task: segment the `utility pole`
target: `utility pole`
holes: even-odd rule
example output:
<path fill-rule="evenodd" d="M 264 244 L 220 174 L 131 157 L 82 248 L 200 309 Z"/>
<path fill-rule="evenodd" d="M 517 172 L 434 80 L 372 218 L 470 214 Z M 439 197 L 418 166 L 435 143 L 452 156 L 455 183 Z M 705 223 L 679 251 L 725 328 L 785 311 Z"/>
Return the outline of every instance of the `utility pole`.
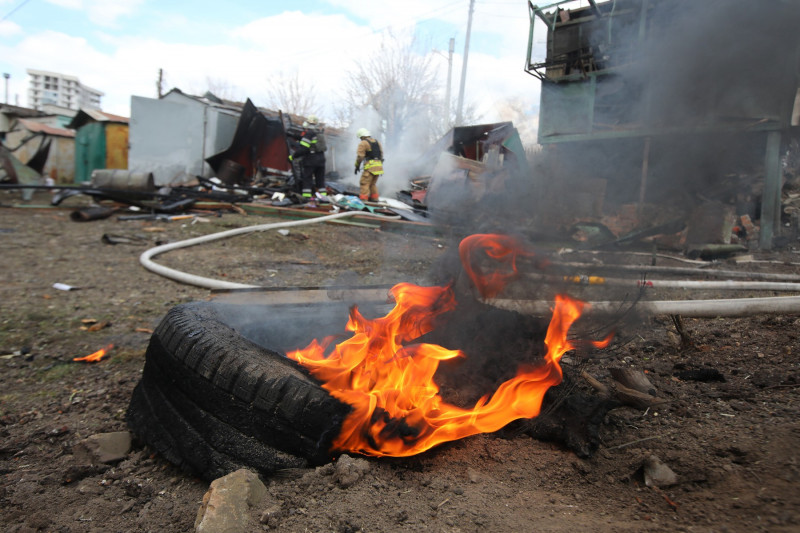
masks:
<path fill-rule="evenodd" d="M 468 21 L 465 44 L 460 85 L 456 118 L 456 126 L 460 126 L 462 121 L 462 116 L 464 95 L 467 67 L 469 48 L 471 29 L 474 7 L 475 0 L 470 0 L 470 4 L 468 17 Z"/>
<path fill-rule="evenodd" d="M 158 73 L 158 77 L 156 85 L 157 85 L 157 95 L 159 99 L 162 97 L 163 87 L 163 69 L 159 68 Z"/>
<path fill-rule="evenodd" d="M 449 128 L 450 122 L 451 91 L 452 77 L 453 55 L 454 51 L 455 39 L 450 37 L 449 44 L 448 71 L 446 94 L 445 121 Z"/>
<path fill-rule="evenodd" d="M 7 106 L 8 103 L 8 86 L 10 75 L 10 73 L 3 73 L 3 77 L 5 78 L 5 99 L 4 101 Z"/>

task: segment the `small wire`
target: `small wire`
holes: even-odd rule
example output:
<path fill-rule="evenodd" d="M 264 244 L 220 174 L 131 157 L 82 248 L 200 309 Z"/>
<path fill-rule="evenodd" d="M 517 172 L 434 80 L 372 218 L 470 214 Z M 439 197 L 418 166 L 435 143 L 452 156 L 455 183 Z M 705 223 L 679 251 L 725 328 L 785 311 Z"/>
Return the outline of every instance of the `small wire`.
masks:
<path fill-rule="evenodd" d="M 0 19 L 0 22 L 2 22 L 9 18 L 10 16 L 21 8 L 31 0 L 23 0 L 19 5 L 14 8 Z"/>

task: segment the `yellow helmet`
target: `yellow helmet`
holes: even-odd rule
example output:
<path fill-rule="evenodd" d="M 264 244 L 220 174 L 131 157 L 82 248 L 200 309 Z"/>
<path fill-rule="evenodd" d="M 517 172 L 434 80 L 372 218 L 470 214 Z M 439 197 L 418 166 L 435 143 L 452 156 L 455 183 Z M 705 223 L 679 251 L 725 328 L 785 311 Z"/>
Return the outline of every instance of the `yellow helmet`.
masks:
<path fill-rule="evenodd" d="M 369 131 L 365 128 L 361 128 L 357 130 L 356 134 L 358 138 L 369 137 L 370 135 Z"/>

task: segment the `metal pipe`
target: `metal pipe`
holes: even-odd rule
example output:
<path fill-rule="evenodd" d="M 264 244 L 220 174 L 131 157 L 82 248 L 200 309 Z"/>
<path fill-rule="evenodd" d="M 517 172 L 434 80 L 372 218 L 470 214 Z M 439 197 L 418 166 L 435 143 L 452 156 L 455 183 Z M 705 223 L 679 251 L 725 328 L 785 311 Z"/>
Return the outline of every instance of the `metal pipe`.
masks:
<path fill-rule="evenodd" d="M 741 278 L 757 279 L 775 281 L 787 281 L 800 282 L 800 275 L 737 271 L 727 270 L 701 269 L 685 267 L 670 267 L 639 265 L 597 265 L 585 263 L 553 263 L 554 267 L 563 267 L 580 268 L 595 272 L 602 270 L 632 271 L 641 274 L 653 272 L 675 274 L 685 274 L 690 275 L 694 274 L 706 276 L 725 277 L 743 279 Z"/>
<path fill-rule="evenodd" d="M 800 312 L 800 296 L 709 300 L 644 301 L 633 302 L 607 301 L 588 302 L 583 313 L 619 313 L 633 307 L 639 312 L 654 315 L 677 315 L 697 318 L 740 317 L 764 314 L 795 314 Z M 552 302 L 546 301 L 494 299 L 485 302 L 491 306 L 536 316 L 548 316 L 552 314 Z"/>
<path fill-rule="evenodd" d="M 780 225 L 781 174 L 780 151 L 781 131 L 769 131 L 767 137 L 765 155 L 765 167 L 764 187 L 762 198 L 761 229 L 759 236 L 759 247 L 764 250 L 770 250 L 772 246 L 772 240 L 776 230 Z"/>

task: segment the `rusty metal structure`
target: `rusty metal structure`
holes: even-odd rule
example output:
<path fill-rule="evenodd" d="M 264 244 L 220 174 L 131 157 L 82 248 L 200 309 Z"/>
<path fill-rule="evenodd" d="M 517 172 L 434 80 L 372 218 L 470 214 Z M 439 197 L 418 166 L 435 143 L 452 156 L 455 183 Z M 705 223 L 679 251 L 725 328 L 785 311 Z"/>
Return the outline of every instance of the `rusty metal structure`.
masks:
<path fill-rule="evenodd" d="M 797 137 L 800 124 L 800 38 L 795 28 L 800 24 L 800 9 L 792 0 L 767 0 L 756 2 L 740 0 L 617 0 L 580 2 L 562 0 L 539 7 L 529 2 L 530 30 L 525 71 L 541 80 L 539 143 L 561 147 L 574 156 L 593 149 L 622 155 L 631 168 L 619 164 L 612 172 L 627 173 L 627 189 L 638 188 L 638 203 L 653 200 L 662 184 L 678 175 L 686 175 L 686 186 L 705 180 L 712 184 L 731 169 L 753 164 L 754 155 L 763 178 L 760 210 L 761 226 L 759 246 L 768 250 L 780 222 L 781 156 L 789 139 Z M 535 60 L 534 24 L 541 20 L 547 28 L 545 60 Z M 698 157 L 696 166 L 685 163 L 687 151 Z"/>
<path fill-rule="evenodd" d="M 6 134 L 5 145 L 18 159 L 27 165 L 39 169 L 42 176 L 53 178 L 54 184 L 70 184 L 74 182 L 75 164 L 75 134 L 73 130 L 55 127 L 33 119 L 17 118 L 12 130 Z"/>
<path fill-rule="evenodd" d="M 75 183 L 89 182 L 93 171 L 99 169 L 128 169 L 129 123 L 128 118 L 93 109 L 81 109 L 66 127 L 75 131 Z"/>

